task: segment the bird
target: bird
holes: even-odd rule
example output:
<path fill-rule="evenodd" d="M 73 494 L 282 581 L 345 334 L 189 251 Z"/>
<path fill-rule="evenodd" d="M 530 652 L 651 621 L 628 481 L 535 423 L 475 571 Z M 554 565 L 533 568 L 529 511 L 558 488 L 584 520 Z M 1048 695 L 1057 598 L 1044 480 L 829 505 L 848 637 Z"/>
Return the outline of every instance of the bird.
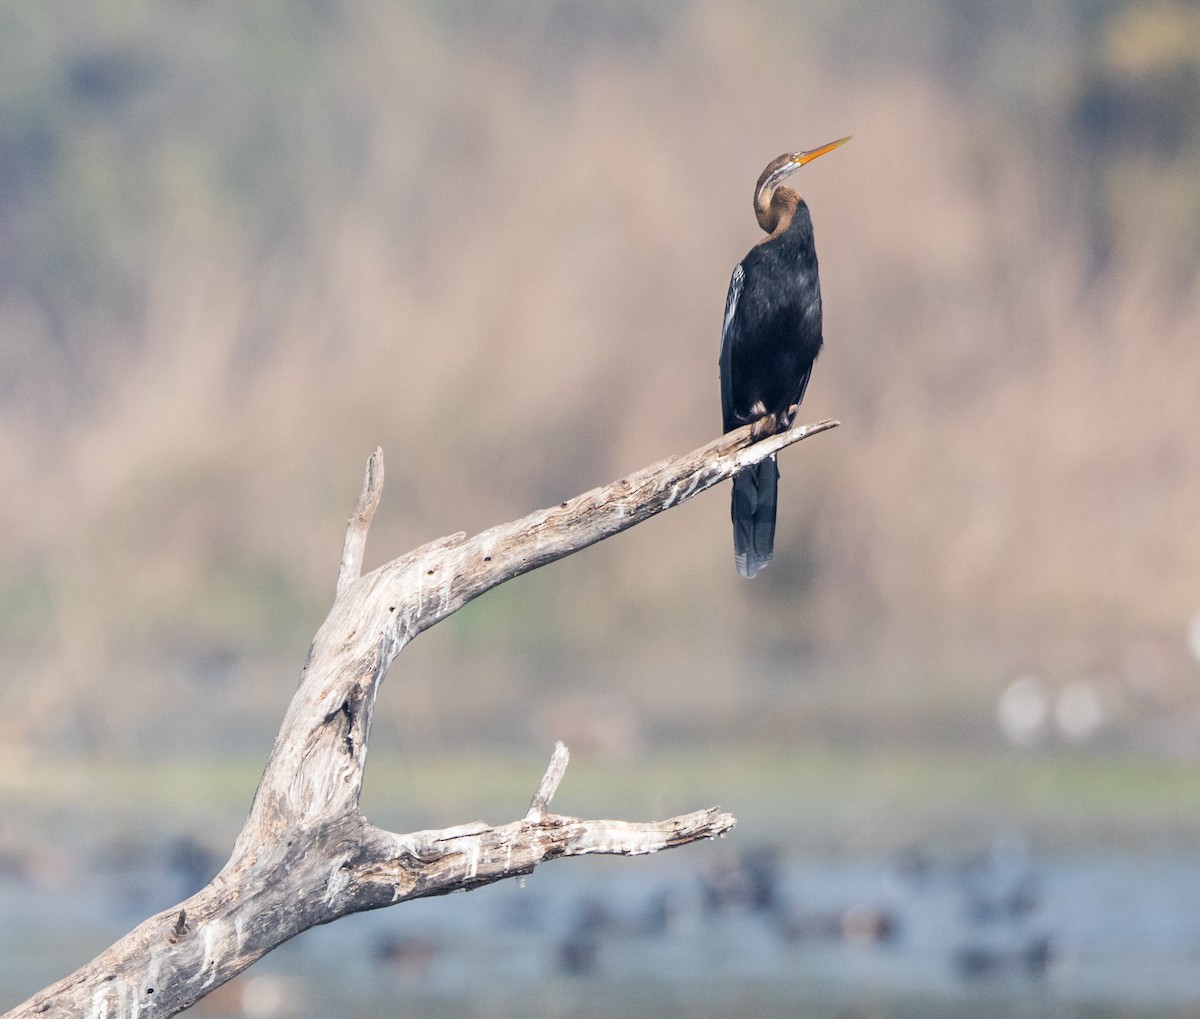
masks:
<path fill-rule="evenodd" d="M 766 234 L 733 269 L 726 303 L 719 362 L 724 432 L 752 424 L 752 442 L 790 427 L 805 393 L 815 360 L 822 346 L 822 309 L 812 220 L 806 201 L 782 182 L 802 166 L 846 143 L 849 136 L 813 149 L 781 155 L 766 165 L 754 189 L 754 208 L 758 224 Z M 772 558 L 777 507 L 778 470 L 774 454 L 734 476 L 731 508 L 736 566 L 742 577 L 753 578 Z"/>

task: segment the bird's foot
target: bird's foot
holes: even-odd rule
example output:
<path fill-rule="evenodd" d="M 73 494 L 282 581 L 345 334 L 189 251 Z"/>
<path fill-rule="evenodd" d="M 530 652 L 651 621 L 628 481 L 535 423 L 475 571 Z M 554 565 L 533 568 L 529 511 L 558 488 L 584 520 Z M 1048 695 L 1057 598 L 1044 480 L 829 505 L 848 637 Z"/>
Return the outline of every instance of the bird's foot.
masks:
<path fill-rule="evenodd" d="M 751 432 L 751 441 L 756 442 L 763 438 L 776 433 L 781 428 L 777 414 L 772 413 L 763 416 L 757 419 L 752 423 Z"/>

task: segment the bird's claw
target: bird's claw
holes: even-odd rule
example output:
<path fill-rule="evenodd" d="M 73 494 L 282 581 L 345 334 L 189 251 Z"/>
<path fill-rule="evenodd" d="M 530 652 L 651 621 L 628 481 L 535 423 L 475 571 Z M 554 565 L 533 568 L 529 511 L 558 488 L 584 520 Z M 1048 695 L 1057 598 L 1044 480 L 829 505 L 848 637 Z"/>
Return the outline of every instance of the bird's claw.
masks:
<path fill-rule="evenodd" d="M 779 430 L 779 423 L 777 415 L 773 413 L 762 416 L 752 423 L 751 430 L 751 440 L 756 442 L 768 436 L 773 434 Z"/>

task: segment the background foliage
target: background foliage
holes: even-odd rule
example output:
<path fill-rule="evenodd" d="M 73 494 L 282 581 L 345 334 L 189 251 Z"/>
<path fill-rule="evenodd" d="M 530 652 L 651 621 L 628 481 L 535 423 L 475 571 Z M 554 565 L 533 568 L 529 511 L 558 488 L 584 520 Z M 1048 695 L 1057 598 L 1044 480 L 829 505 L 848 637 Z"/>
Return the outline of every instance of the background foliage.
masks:
<path fill-rule="evenodd" d="M 268 741 L 332 591 L 342 530 L 370 449 L 384 446 L 390 480 L 368 552 L 378 561 L 450 531 L 479 529 L 559 500 L 716 434 L 718 329 L 729 270 L 757 235 L 748 200 L 755 175 L 773 155 L 853 132 L 855 143 L 804 173 L 822 259 L 827 340 L 805 416 L 837 416 L 845 427 L 785 457 L 778 561 L 752 585 L 732 570 L 725 498 L 714 495 L 488 596 L 409 648 L 380 704 L 379 735 L 415 746 L 567 741 L 625 755 L 655 739 L 997 741 L 991 705 L 1014 675 L 1032 669 L 1056 689 L 1084 679 L 1101 692 L 1109 744 L 1190 753 L 1200 748 L 1198 673 L 1185 634 L 1199 608 L 1200 290 L 1200 14 L 1187 2 L 978 3 L 929 0 L 904 5 L 513 0 L 507 3 L 162 3 L 12 4 L 0 16 L 0 688 L 0 756 L 217 754 Z"/>

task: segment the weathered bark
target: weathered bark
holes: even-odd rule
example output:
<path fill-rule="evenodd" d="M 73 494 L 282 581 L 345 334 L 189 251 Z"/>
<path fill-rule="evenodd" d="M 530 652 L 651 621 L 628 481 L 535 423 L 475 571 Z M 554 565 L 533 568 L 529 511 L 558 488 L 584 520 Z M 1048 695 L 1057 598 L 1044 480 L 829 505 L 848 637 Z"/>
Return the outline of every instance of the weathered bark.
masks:
<path fill-rule="evenodd" d="M 146 921 L 77 972 L 40 992 L 4 1016 L 168 1016 L 186 1008 L 292 936 L 349 913 L 474 887 L 532 871 L 541 862 L 565 855 L 647 853 L 722 834 L 733 826 L 734 818 L 714 808 L 651 823 L 577 819 L 550 814 L 546 808 L 566 768 L 567 750 L 560 744 L 523 820 L 495 827 L 478 822 L 439 831 L 396 834 L 377 828 L 361 814 L 359 800 L 374 701 L 387 668 L 408 641 L 493 586 L 574 552 L 670 508 L 786 446 L 838 423 L 824 420 L 751 444 L 747 426 L 692 452 L 669 458 L 609 485 L 467 539 L 459 534 L 430 543 L 360 577 L 365 538 L 383 486 L 382 453 L 377 450 L 368 462 L 362 493 L 347 528 L 334 604 L 315 640 L 230 860 L 209 885 L 186 901 Z"/>

